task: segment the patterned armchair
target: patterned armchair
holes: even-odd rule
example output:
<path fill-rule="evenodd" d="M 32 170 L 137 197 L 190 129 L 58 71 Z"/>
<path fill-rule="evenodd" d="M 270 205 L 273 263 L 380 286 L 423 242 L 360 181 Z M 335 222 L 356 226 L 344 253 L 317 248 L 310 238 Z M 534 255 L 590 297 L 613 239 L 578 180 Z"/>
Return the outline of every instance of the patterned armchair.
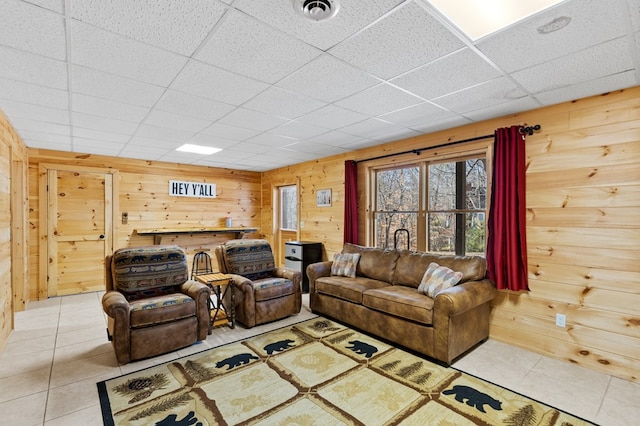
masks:
<path fill-rule="evenodd" d="M 106 258 L 106 292 L 102 300 L 104 312 L 108 315 L 108 338 L 112 341 L 118 362 L 122 364 L 172 351 L 190 345 L 199 340 L 206 340 L 210 318 L 207 302 L 210 295 L 210 289 L 205 285 L 189 279 L 187 260 L 184 250 L 177 246 L 151 246 L 119 249 Z"/>
<path fill-rule="evenodd" d="M 258 239 L 239 239 L 228 241 L 214 249 L 220 272 L 230 274 L 236 287 L 236 319 L 245 326 L 249 327 L 281 319 L 300 312 L 302 300 L 301 282 L 302 278 L 301 272 L 289 269 L 276 267 L 272 250 L 270 245 L 266 240 Z M 229 294 L 225 302 L 226 306 L 230 306 Z"/>

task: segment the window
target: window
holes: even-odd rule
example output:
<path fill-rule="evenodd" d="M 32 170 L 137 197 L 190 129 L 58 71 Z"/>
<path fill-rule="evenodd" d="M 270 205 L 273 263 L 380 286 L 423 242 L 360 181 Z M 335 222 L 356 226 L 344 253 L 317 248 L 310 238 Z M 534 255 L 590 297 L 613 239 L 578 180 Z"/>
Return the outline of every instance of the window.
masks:
<path fill-rule="evenodd" d="M 392 247 L 396 246 L 415 250 L 417 246 L 416 234 L 419 205 L 419 191 L 420 175 L 418 166 L 414 166 L 387 170 L 381 170 L 376 173 L 376 191 L 374 219 L 376 247 Z"/>
<path fill-rule="evenodd" d="M 286 186 L 280 187 L 280 204 L 281 208 L 280 217 L 281 221 L 280 228 L 286 230 L 297 230 L 297 213 L 298 205 L 297 186 L 295 185 Z"/>
<path fill-rule="evenodd" d="M 372 226 L 375 247 L 389 248 L 394 247 L 458 255 L 471 254 L 484 254 L 485 240 L 485 221 L 487 188 L 486 157 L 474 157 L 445 162 L 423 162 L 397 168 L 376 170 L 373 174 L 374 202 Z"/>

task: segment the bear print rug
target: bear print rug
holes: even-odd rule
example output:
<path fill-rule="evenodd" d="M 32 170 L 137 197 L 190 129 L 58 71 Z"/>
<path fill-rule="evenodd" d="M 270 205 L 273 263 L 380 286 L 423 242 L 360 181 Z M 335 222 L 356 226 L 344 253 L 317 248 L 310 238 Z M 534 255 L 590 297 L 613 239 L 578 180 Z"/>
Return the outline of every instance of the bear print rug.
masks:
<path fill-rule="evenodd" d="M 98 383 L 104 423 L 108 425 L 250 425 L 257 424 L 282 425 L 585 425 L 590 423 L 518 394 L 450 368 L 446 368 L 337 323 L 320 317 L 266 333 L 244 341 L 229 344 L 124 376 Z"/>

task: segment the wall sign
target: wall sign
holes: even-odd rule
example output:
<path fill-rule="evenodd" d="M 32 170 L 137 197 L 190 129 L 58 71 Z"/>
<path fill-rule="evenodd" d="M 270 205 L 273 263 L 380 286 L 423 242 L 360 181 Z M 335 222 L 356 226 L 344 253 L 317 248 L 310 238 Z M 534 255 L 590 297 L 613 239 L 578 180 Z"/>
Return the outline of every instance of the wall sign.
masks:
<path fill-rule="evenodd" d="M 191 182 L 171 180 L 169 182 L 169 195 L 172 196 L 192 197 L 211 198 L 216 198 L 216 185 L 214 184 L 197 182 Z"/>

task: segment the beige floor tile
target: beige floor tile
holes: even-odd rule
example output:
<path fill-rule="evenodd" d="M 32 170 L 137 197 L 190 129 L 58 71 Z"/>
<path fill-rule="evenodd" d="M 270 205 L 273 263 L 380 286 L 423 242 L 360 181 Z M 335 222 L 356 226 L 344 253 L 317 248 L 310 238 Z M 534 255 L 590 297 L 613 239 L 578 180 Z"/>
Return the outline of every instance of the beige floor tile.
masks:
<path fill-rule="evenodd" d="M 3 425 L 11 425 L 30 426 L 43 425 L 44 416 L 47 398 L 47 390 L 16 399 L 6 402 L 0 403 L 0 414 Z"/>
<path fill-rule="evenodd" d="M 99 399 L 96 383 L 100 381 L 112 378 L 114 376 L 108 375 L 103 376 L 99 376 L 58 387 L 49 391 L 45 416 L 45 421 L 56 419 L 96 405 Z"/>
<path fill-rule="evenodd" d="M 51 369 L 49 367 L 14 375 L 0 379 L 0 402 L 4 402 L 18 399 L 26 396 L 48 390 L 50 373 Z"/>
<path fill-rule="evenodd" d="M 25 373 L 36 370 L 47 369 L 51 369 L 52 364 L 54 357 L 54 349 L 50 349 L 32 353 L 27 356 L 15 356 L 10 353 L 3 352 L 0 356 L 0 378 L 2 378 Z"/>
<path fill-rule="evenodd" d="M 109 352 L 94 356 L 60 364 L 54 363 L 51 375 L 51 389 L 55 388 L 76 382 L 105 375 L 118 376 L 121 372 L 113 352 Z"/>
<path fill-rule="evenodd" d="M 55 354 L 54 363 L 57 364 L 65 363 L 84 358 L 88 358 L 102 354 L 113 352 L 113 345 L 107 340 L 106 335 L 104 337 L 59 347 L 56 347 Z"/>
<path fill-rule="evenodd" d="M 103 423 L 101 409 L 99 403 L 86 408 L 79 410 L 67 415 L 51 420 L 47 420 L 44 424 L 44 426 L 78 426 L 99 425 Z"/>
<path fill-rule="evenodd" d="M 91 327 L 79 329 L 74 331 L 64 332 L 59 331 L 56 340 L 56 348 L 95 340 L 102 337 L 103 341 L 108 341 L 107 337 L 106 328 L 104 325 L 95 325 Z"/>
<path fill-rule="evenodd" d="M 40 352 L 53 349 L 55 345 L 56 335 L 57 334 L 53 333 L 51 335 L 13 342 L 8 343 L 3 351 L 3 355 L 10 357 L 21 357 Z"/>

